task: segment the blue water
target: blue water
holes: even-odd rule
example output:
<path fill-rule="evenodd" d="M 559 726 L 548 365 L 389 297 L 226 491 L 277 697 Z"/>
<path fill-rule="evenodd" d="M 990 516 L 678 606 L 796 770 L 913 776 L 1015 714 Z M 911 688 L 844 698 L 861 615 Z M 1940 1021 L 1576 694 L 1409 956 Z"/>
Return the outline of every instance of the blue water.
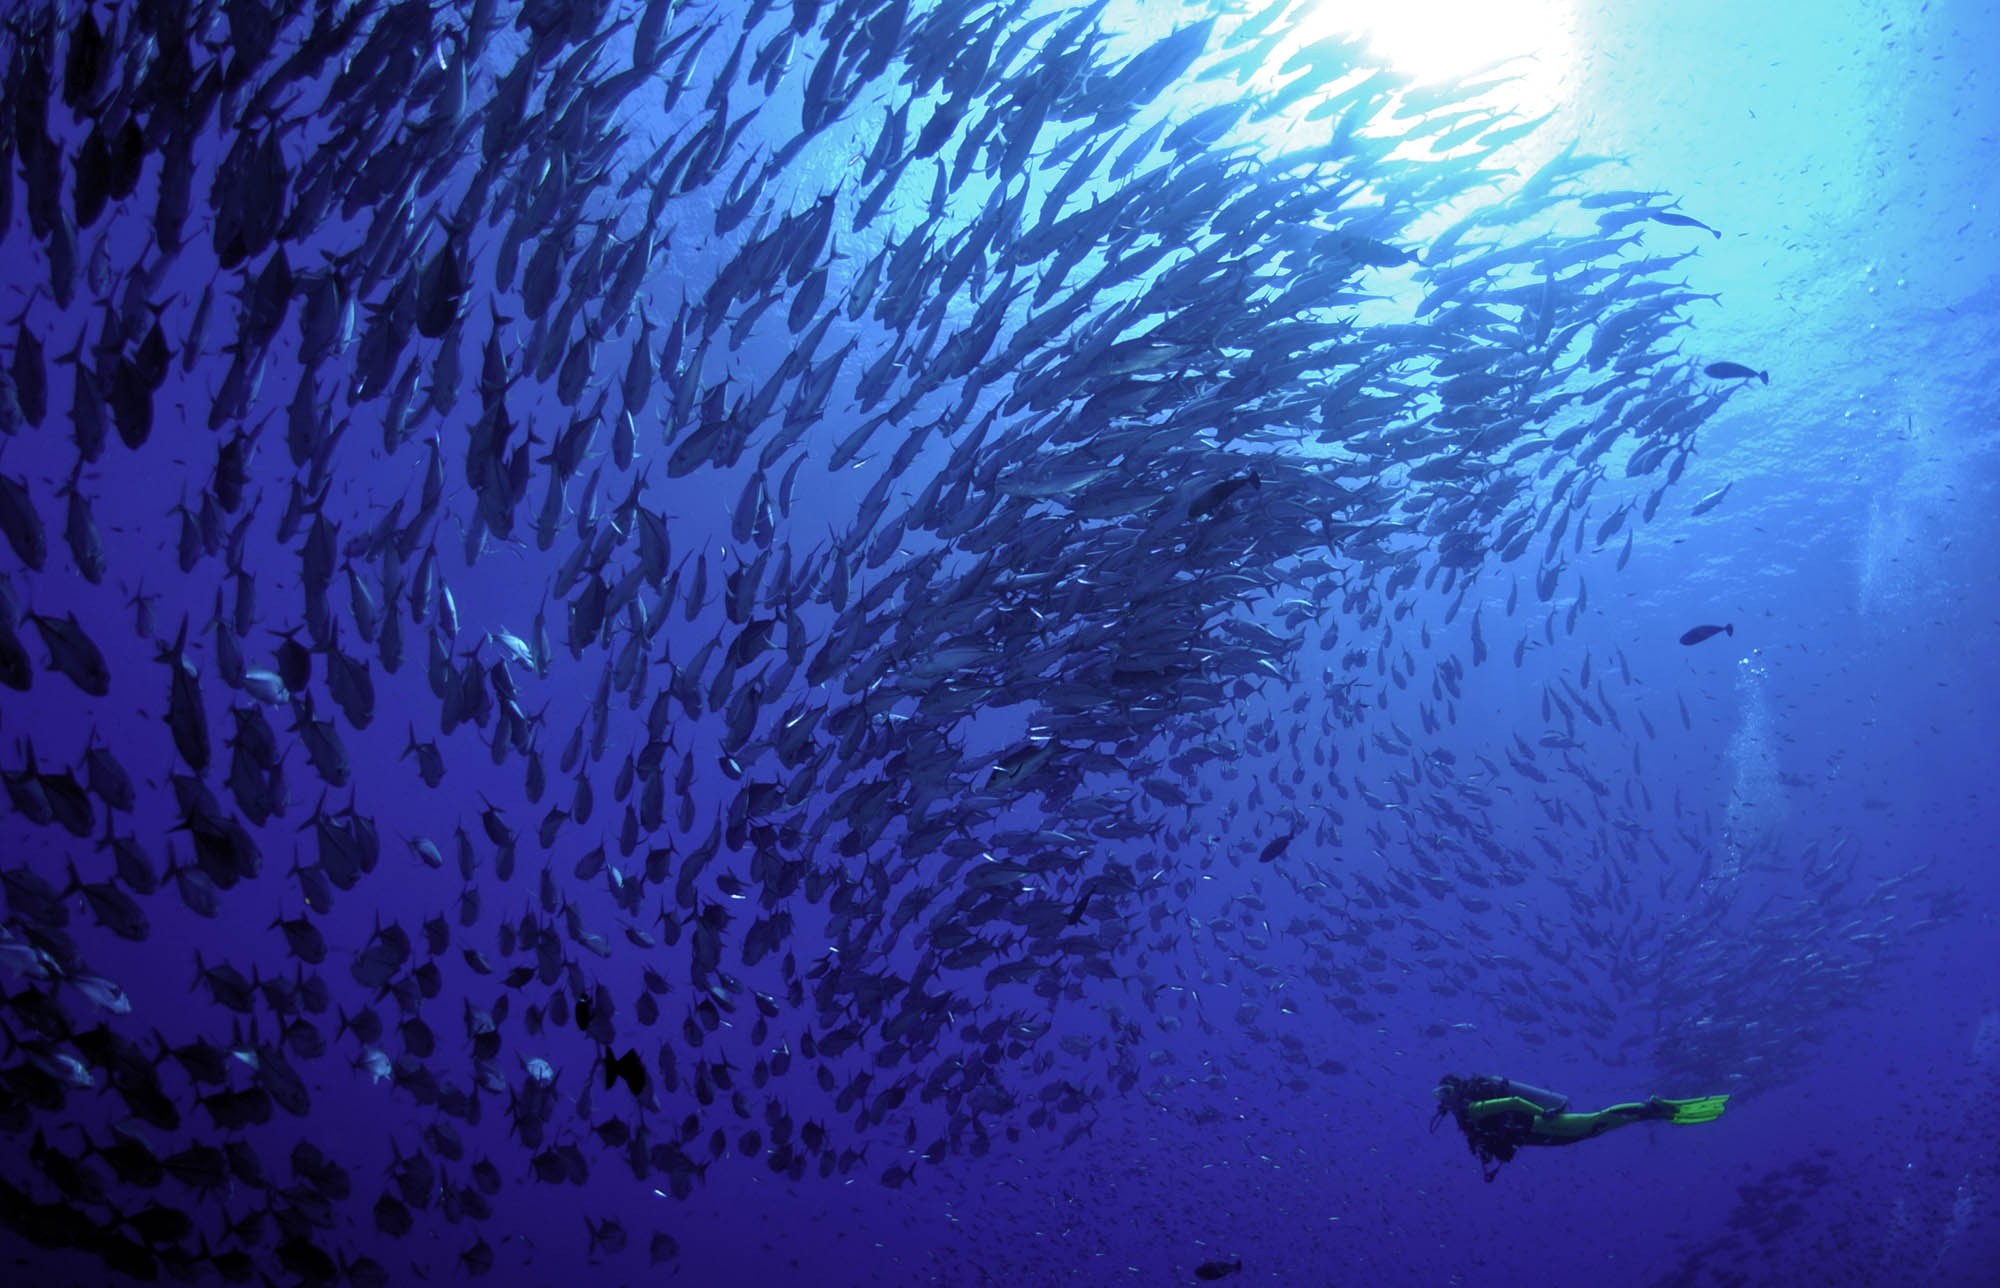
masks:
<path fill-rule="evenodd" d="M 258 61 L 247 16 L 203 18 L 195 77 L 254 63 L 189 136 L 190 210 L 169 253 L 156 218 L 177 109 L 149 108 L 138 186 L 78 230 L 75 175 L 90 126 L 127 113 L 146 6 L 94 11 L 123 59 L 77 111 L 60 94 L 76 7 L 40 8 L 4 39 L 10 120 L 45 101 L 66 226 L 41 230 L 17 138 L 0 280 L 11 414 L 0 462 L 44 527 L 41 568 L 11 540 L 0 565 L 33 682 L 0 691 L 5 926 L 0 1234 L 21 1283 L 116 1282 L 112 1240 L 160 1275 L 254 1268 L 278 1282 L 1073 1283 L 1403 1284 L 1990 1284 L 2000 1263 L 2000 1171 L 1986 1109 L 2000 1081 L 1992 812 L 1999 295 L 2000 107 L 1986 76 L 2000 21 L 1990 5 L 1526 6 L 1490 40 L 1509 77 L 1471 101 L 1494 125 L 1547 118 L 1497 151 L 1431 146 L 1407 106 L 1483 76 L 1408 38 L 1347 47 L 1298 98 L 1175 153 L 1132 143 L 1283 84 L 1291 55 L 1369 6 L 1110 5 L 911 7 L 905 34 L 807 140 L 833 30 L 843 76 L 868 63 L 896 5 L 671 5 L 665 67 L 549 135 L 491 126 L 528 41 L 510 6 L 471 58 L 459 9 L 359 13 L 343 57 L 244 110 L 312 21 L 293 15 Z M 1432 1095 L 1440 1074 L 1498 1074 L 1565 1092 L 1582 1111 L 1649 1096 L 1732 1096 L 1714 1125 L 1642 1125 L 1506 1162 L 1491 1185 Z M 184 623 L 211 755 L 199 778 L 260 855 L 202 916 L 168 870 L 198 868 L 176 796 L 168 656 Z M 297 213 L 322 157 L 332 199 L 235 264 L 215 233 L 247 131 L 271 128 Z M 108 388 L 155 318 L 170 355 L 145 438 L 81 461 L 76 351 Z M 1334 273 L 1298 208 L 1255 222 L 1294 153 L 1336 137 L 1313 103 L 1346 92 L 1367 103 L 1317 190 L 1353 264 Z M 1172 31 L 1212 17 L 1204 52 L 1115 129 L 1067 100 Z M 565 74 L 628 69 L 644 6 L 609 5 L 533 66 L 529 123 Z M 1536 353 L 1536 309 L 1577 330 L 1459 425 L 1438 420 L 1453 362 L 1483 346 Z M 468 277 L 442 338 L 408 329 L 370 389 L 373 317 L 428 289 L 452 223 Z M 131 1183 L 86 1150 L 125 1130 L 156 1154 L 236 1141 L 238 1166 L 212 1186 Z M 131 810 L 93 800 L 86 838 L 34 817 L 35 773 L 87 783 L 89 748 L 108 747 L 135 781 Z M 229 1091 L 276 1094 L 280 1048 L 311 1103 L 235 1129 L 164 1046 L 222 1049 Z M 234 789 L 235 711 L 263 710 L 282 752 L 260 823 Z M 1587 351 L 1643 286 L 1687 293 L 1646 353 Z M 137 1044 L 180 1122 L 141 1124 L 99 1052 L 109 1033 Z M 75 620 L 103 652 L 110 686 L 94 697 L 61 672 L 28 614 Z M 230 650 L 265 671 L 286 634 L 315 647 L 300 706 L 231 684 Z M 323 898 L 328 818 L 373 824 L 371 870 Z M 294 283 L 267 344 L 240 344 L 244 307 L 280 244 Z M 326 987 L 322 1012 L 268 989 L 232 1013 L 196 965 Z M 661 157 L 683 158 L 706 129 L 721 149 L 640 238 Z M 301 327 L 329 265 L 362 290 L 309 363 Z M 1302 280 L 1298 318 L 1342 329 L 1340 362 L 1287 366 L 1321 332 L 1275 330 L 1267 306 Z M 874 152 L 963 106 L 964 121 L 885 185 Z M 1635 405 L 1686 418 L 1657 438 L 1563 434 Z M 148 924 L 120 938 L 71 876 L 132 893 Z M 330 651 L 366 667 L 373 711 L 344 710 L 327 678 Z M 193 1234 L 133 1253 L 148 1202 L 187 1212 Z M 598 419 L 538 538 L 559 438 Z M 324 621 L 306 607 L 314 515 L 333 544 Z M 65 536 L 74 487 L 102 536 L 103 577 Z M 240 506 L 218 496 L 217 453 L 240 432 L 249 446 Z M 436 672 L 475 676 L 486 707 L 451 723 Z M 99 837 L 136 841 L 162 884 L 140 894 Z M 316 966 L 291 957 L 277 919 L 309 919 L 329 946 Z M 936 247 L 851 307 L 880 252 Z M 392 923 L 412 941 L 374 988 L 363 956 Z M 483 406 L 505 406 L 504 451 L 476 481 Z M 1025 242 L 993 234 L 1173 190 Z M 571 1012 L 601 986 L 613 1005 L 609 1050 Z M 332 722 L 348 772 L 312 759 L 303 719 Z M 1476 288 L 1446 284 L 1479 253 L 1526 247 Z M 38 426 L 21 402 L 25 342 L 49 386 Z M 633 1049 L 647 1088 L 604 1085 L 602 1059 Z M 658 359 L 623 428 L 635 339 Z M 1135 248 L 1161 267 L 1077 293 Z M 1568 146 L 1606 161 L 1538 193 Z M 1207 258 L 1245 271 L 1189 285 L 1166 269 Z M 507 999 L 483 1070 L 470 1020 Z M 570 624 L 598 589 L 615 602 L 602 631 Z M 446 772 L 427 787 L 408 745 L 435 741 Z M 968 51 L 1013 37 L 1012 63 L 978 72 Z M 230 409 L 233 352 L 265 354 Z M 798 390 L 851 345 L 820 403 Z M 1603 222 L 1643 205 L 1700 222 Z M 548 239 L 549 308 L 525 293 Z M 1378 68 L 1409 97 L 1365 98 Z M 305 1141 L 345 1173 L 300 1166 Z"/>

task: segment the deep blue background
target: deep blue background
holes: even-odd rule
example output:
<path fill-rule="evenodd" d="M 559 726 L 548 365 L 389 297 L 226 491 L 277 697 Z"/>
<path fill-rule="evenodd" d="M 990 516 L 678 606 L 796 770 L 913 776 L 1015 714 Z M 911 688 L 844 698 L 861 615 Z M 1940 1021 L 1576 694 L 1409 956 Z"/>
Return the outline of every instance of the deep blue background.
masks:
<path fill-rule="evenodd" d="M 1424 596 L 1385 652 L 1412 649 L 1416 677 L 1352 729 L 1335 724 L 1329 769 L 1280 744 L 1197 778 L 1177 862 L 1201 879 L 1126 971 L 1060 1012 L 1064 1069 L 1101 1069 L 1114 1013 L 1143 1026 L 1141 1086 L 890 1190 L 876 1177 L 908 1154 L 879 1139 L 851 1175 L 792 1183 L 739 1156 L 714 1164 L 688 1201 L 659 1196 L 594 1148 L 587 1187 L 535 1185 L 496 1100 L 467 1146 L 501 1165 L 494 1280 L 812 1283 L 1177 1283 L 1208 1258 L 1242 1259 L 1244 1283 L 1989 1283 L 2000 1256 L 1991 1101 L 2000 1084 L 1993 824 L 1996 456 L 2000 334 L 2000 101 L 1986 77 L 2000 22 L 1991 5 L 1612 5 L 1573 15 L 1555 69 L 1553 139 L 1627 159 L 1598 183 L 1671 192 L 1724 236 L 1686 235 L 1688 283 L 1722 297 L 1689 334 L 1688 353 L 1770 368 L 1702 432 L 1692 464 L 1616 569 L 1624 535 L 1576 550 L 1553 608 L 1535 600 L 1532 566 L 1492 569 L 1447 626 L 1445 595 Z M 199 493 L 214 460 L 205 411 L 227 362 L 217 322 L 203 354 L 167 387 L 147 453 L 111 452 L 83 475 L 110 553 L 105 585 L 85 586 L 60 545 L 69 351 L 92 311 L 53 309 L 17 203 L 0 290 L 41 336 L 53 373 L 49 422 L 0 445 L 0 472 L 28 480 L 52 538 L 46 571 L 5 570 L 24 607 L 88 622 L 115 676 L 109 697 L 89 702 L 52 671 L 0 701 L 6 762 L 76 763 L 92 730 L 151 786 L 130 825 L 160 862 L 186 848 L 167 831 L 165 676 L 126 601 L 143 586 L 162 637 L 211 617 L 221 566 L 175 570 L 173 503 Z M 542 812 L 572 790 L 553 763 L 596 685 L 599 663 L 570 664 L 553 607 L 547 798 L 523 801 L 518 760 L 496 769 L 475 730 L 444 740 L 449 775 L 431 791 L 398 752 L 436 727 L 417 628 L 366 732 L 345 729 L 358 799 L 382 830 L 382 868 L 322 920 L 338 1002 L 361 1003 L 344 969 L 378 918 L 452 918 L 451 984 L 425 1011 L 450 1067 L 464 998 L 497 994 L 455 960 L 529 905 L 545 865 L 563 882 L 592 839 L 571 829 L 547 856 L 529 843 Z M 285 761 L 293 806 L 262 833 L 266 871 L 204 922 L 153 896 L 151 938 L 129 945 L 74 921 L 94 968 L 130 991 L 129 1034 L 229 1035 L 229 1019 L 189 985 L 195 951 L 267 972 L 288 968 L 270 920 L 302 911 L 288 868 L 320 788 L 297 748 Z M 1489 1186 L 1449 1127 L 1427 1135 L 1433 1081 L 1444 1071 L 1509 1073 L 1595 1105 L 1644 1096 L 1745 1091 L 1712 1128 L 1645 1127 L 1516 1160 Z M 450 1280 L 475 1233 L 428 1216 L 400 1243 L 367 1224 L 392 1140 L 407 1150 L 431 1117 L 348 1068 L 353 1042 L 306 1066 L 314 1113 L 265 1129 L 272 1168 L 300 1135 L 347 1160 L 357 1183 L 335 1237 L 408 1275 Z M 1449 778 L 1488 797 L 1487 832 L 1533 874 L 1525 884 L 1358 911 L 1353 880 L 1412 870 L 1426 843 L 1390 803 L 1404 735 L 1455 757 Z M 527 634 L 557 555 L 491 548 L 469 568 L 450 522 L 435 537 L 468 647 L 487 629 Z M 352 415 L 332 484 L 343 540 L 420 484 L 422 450 L 382 453 L 376 403 Z M 458 876 L 420 865 L 404 839 L 477 830 L 481 793 L 525 836 L 511 885 L 483 870 L 481 925 L 457 926 Z M 1570 756 L 1610 788 L 1609 819 L 1575 775 L 1540 784 L 1480 769 L 1563 724 L 1540 701 L 1562 679 L 1602 694 L 1623 728 L 1579 722 Z M 712 602 L 742 473 L 656 484 L 677 551 L 706 553 Z M 1306 974 L 1326 936 L 1286 930 L 1331 908 L 1383 922 L 1353 1018 Z M 1341 828 L 1268 868 L 1253 861 L 1296 772 L 1351 787 Z M 1721 1084 L 1669 1083 L 1657 1037 L 1708 1008 L 1767 1064 L 1707 1069 Z M 1583 935 L 1610 924 L 1656 940 L 1720 903 L 1732 909 L 1701 952 L 1647 955 L 1654 978 L 1614 980 Z M 279 354 L 255 404 L 259 533 L 285 505 L 284 417 L 297 367 Z M 802 556 L 849 518 L 872 473 L 829 476 L 812 460 L 779 538 Z M 1610 1036 L 1555 1039 L 1500 1012 L 1515 977 L 1603 1005 Z M 205 284 L 224 294 L 201 228 L 202 186 L 186 254 L 151 293 L 177 337 Z M 774 199 L 801 209 L 869 139 L 860 115 L 788 171 Z M 4 856 L 59 881 L 69 859 L 101 880 L 108 858 L 8 817 Z M 656 323 L 726 250 L 691 224 L 646 289 Z M 253 550 L 263 640 L 299 614 L 296 553 L 262 541 Z M 1420 735 L 1436 662 L 1466 653 L 1475 608 L 1491 655 L 1467 674 L 1453 725 Z M 501 1063 L 546 1055 L 579 1092 L 593 1051 L 573 1030 L 532 1040 L 518 1030 L 521 996 Z M 643 958 L 627 951 L 600 881 L 589 905 L 615 956 L 597 968 L 629 1007 Z M 140 251 L 152 175 L 137 200 L 85 238 L 122 266 Z M 43 1124 L 51 1141 L 100 1130 L 113 1102 L 84 1093 Z M 628 1251 L 586 1271 L 586 1224 L 612 1216 L 631 1233 Z M 36 1281 L 93 1280 L 99 1267 L 14 1245 Z M 1608 480 L 1576 523 L 1591 534 L 1647 481 Z M 785 343 L 762 332 L 727 362 L 753 383 Z M 667 651 L 685 659 L 716 632 L 715 615 L 668 627 Z M 1288 711 L 1309 685 L 1245 699 L 1242 722 Z M 705 836 L 726 785 L 705 769 L 691 846 Z M 612 740 L 591 829 L 615 833 Z M 1298 892 L 1310 864 L 1349 880 L 1323 903 Z M 1733 622 L 1735 635 L 1682 649 L 1675 637 L 1697 621 Z M 475 291 L 462 365 L 476 375 L 486 313 Z M 975 731 L 998 747 L 1015 738 L 1019 716 L 1001 709 Z M 645 1245 L 656 1229 L 678 1239 L 678 1259 L 648 1271 Z M 801 962 L 824 949 L 824 925 L 802 922 L 792 940 Z M 593 387 L 621 376 L 626 342 L 605 343 Z M 1852 879 L 1821 891 L 1807 871 L 1836 854 Z M 855 423 L 835 413 L 808 438 L 816 457 Z M 772 108 L 766 146 L 782 147 L 797 116 Z M 455 512 L 470 511 L 456 454 L 445 452 Z M 544 438 L 568 417 L 549 397 L 532 415 Z M 832 1116 L 800 1079 L 793 1116 Z M 1445 955 L 1412 944 L 1440 932 L 1470 949 Z M 25 1139 L 7 1139 L 8 1177 L 25 1175 Z M 921 458 L 897 493 L 914 493 L 942 449 Z M 646 150 L 674 121 L 631 121 Z M 1298 1038 L 1309 1065 L 1286 1063 L 1278 1035 Z M 1725 483 L 1730 495 L 1701 518 L 1688 510 Z M 221 762 L 219 681 L 206 679 Z M 1340 649 L 1378 641 L 1343 624 Z M 614 697 L 621 734 L 643 720 Z"/>

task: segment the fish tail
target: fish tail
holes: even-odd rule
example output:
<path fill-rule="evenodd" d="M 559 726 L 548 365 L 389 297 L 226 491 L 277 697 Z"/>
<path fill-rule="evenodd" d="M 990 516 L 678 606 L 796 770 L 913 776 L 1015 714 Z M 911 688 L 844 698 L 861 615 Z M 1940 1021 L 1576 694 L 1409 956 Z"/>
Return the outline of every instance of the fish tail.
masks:
<path fill-rule="evenodd" d="M 1734 631 L 1733 623 L 1725 625 L 1724 629 L 1726 634 L 1731 637 L 1733 637 Z"/>

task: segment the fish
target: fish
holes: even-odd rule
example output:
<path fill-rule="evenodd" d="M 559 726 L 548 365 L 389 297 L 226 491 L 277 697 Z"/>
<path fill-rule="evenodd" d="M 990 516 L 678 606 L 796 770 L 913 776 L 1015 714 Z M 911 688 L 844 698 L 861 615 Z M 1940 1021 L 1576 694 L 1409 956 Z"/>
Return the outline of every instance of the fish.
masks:
<path fill-rule="evenodd" d="M 1710 232 L 1718 241 L 1722 236 L 1721 232 L 1693 217 L 1671 211 L 1659 210 L 1646 211 L 1646 216 L 1654 221 L 1675 226 L 1695 228 Z"/>
<path fill-rule="evenodd" d="M 47 537 L 43 522 L 35 509 L 26 480 L 0 474 L 0 533 L 4 533 L 16 557 L 30 570 L 39 572 L 45 567 L 47 558 Z"/>
<path fill-rule="evenodd" d="M 9 369 L 14 397 L 20 413 L 30 427 L 39 428 L 47 414 L 47 371 L 41 339 L 28 324 L 29 311 L 26 307 L 14 321 L 15 339 Z"/>
<path fill-rule="evenodd" d="M 93 513 L 90 499 L 80 490 L 81 461 L 68 482 L 58 493 L 67 499 L 64 535 L 79 573 L 90 585 L 101 584 L 107 569 L 105 547 Z"/>
<path fill-rule="evenodd" d="M 622 1055 L 614 1057 L 609 1046 L 602 1049 L 602 1060 L 604 1071 L 604 1086 L 607 1090 L 622 1080 L 630 1093 L 636 1097 L 644 1095 L 649 1084 L 649 1077 L 644 1063 L 635 1049 L 629 1049 Z"/>
<path fill-rule="evenodd" d="M 1299 834 L 1299 829 L 1295 828 L 1291 831 L 1276 837 L 1264 845 L 1258 855 L 1258 861 L 1264 863 L 1272 862 L 1283 855 L 1291 843 Z"/>
<path fill-rule="evenodd" d="M 97 732 L 93 727 L 85 753 L 85 772 L 90 788 L 111 810 L 129 812 L 136 806 L 137 794 L 131 776 L 110 747 L 98 743 Z"/>
<path fill-rule="evenodd" d="M 86 632 L 75 613 L 71 612 L 61 619 L 30 613 L 27 618 L 36 628 L 50 656 L 50 665 L 73 682 L 79 690 L 92 697 L 105 697 L 110 691 L 111 675 L 102 651 Z"/>
<path fill-rule="evenodd" d="M 1218 1259 L 1203 1262 L 1195 1268 L 1194 1275 L 1199 1279 L 1205 1281 L 1216 1281 L 1241 1272 L 1243 1264 L 1241 1259 L 1229 1260 Z"/>
<path fill-rule="evenodd" d="M 1718 361 L 1706 365 L 1703 369 L 1705 375 L 1717 379 L 1746 379 L 1755 377 L 1767 386 L 1770 382 L 1768 370 L 1760 370 L 1731 361 Z"/>
<path fill-rule="evenodd" d="M 1692 646 L 1720 634 L 1734 635 L 1734 623 L 1723 625 L 1701 625 L 1689 629 L 1678 638 L 1681 645 Z"/>
<path fill-rule="evenodd" d="M 129 894 L 110 882 L 85 882 L 77 873 L 73 863 L 69 867 L 69 893 L 81 893 L 99 924 L 121 938 L 141 943 L 149 937 L 151 923 L 143 909 Z"/>
<path fill-rule="evenodd" d="M 28 653 L 7 614 L 0 613 L 0 682 L 17 691 L 26 692 L 32 687 L 34 668 Z"/>
<path fill-rule="evenodd" d="M 1698 500 L 1690 511 L 1691 516 L 1698 516 L 1708 513 L 1720 505 L 1727 495 L 1733 485 L 1733 481 L 1721 488 L 1709 493 Z"/>
<path fill-rule="evenodd" d="M 94 1006 L 108 1013 L 118 1015 L 129 1014 L 132 1009 L 130 998 L 121 985 L 105 977 L 84 973 L 75 973 L 64 976 L 64 981 L 75 988 Z"/>
<path fill-rule="evenodd" d="M 1188 503 L 1188 514 L 1190 518 L 1199 519 L 1213 515 L 1218 512 L 1227 499 L 1244 487 L 1262 488 L 1258 474 L 1252 470 L 1239 477 L 1222 480 L 1205 488 Z"/>
<path fill-rule="evenodd" d="M 188 622 L 184 615 L 175 643 L 170 646 L 161 643 L 155 658 L 170 669 L 168 712 L 166 717 L 176 749 L 186 764 L 198 773 L 206 769 L 212 750 L 207 722 L 206 707 L 200 695 L 199 672 L 186 653 Z"/>

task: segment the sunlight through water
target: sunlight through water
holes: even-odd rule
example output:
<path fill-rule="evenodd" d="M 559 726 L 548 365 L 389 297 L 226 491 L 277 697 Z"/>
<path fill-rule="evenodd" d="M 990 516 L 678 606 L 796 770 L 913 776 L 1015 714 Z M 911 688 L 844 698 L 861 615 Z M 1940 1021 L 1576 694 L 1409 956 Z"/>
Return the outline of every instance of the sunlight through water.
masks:
<path fill-rule="evenodd" d="M 1356 3 L 1352 0 L 1321 0 L 1306 16 L 1304 26 L 1322 28 L 1326 34 L 1356 34 L 1388 66 L 1425 85 L 1481 79 L 1480 73 L 1496 69 L 1513 78 L 1497 97 L 1509 108 L 1528 114 L 1540 114 L 1556 106 L 1564 97 L 1562 85 L 1574 62 L 1573 7 L 1567 0 L 1400 0 L 1393 4 Z"/>

